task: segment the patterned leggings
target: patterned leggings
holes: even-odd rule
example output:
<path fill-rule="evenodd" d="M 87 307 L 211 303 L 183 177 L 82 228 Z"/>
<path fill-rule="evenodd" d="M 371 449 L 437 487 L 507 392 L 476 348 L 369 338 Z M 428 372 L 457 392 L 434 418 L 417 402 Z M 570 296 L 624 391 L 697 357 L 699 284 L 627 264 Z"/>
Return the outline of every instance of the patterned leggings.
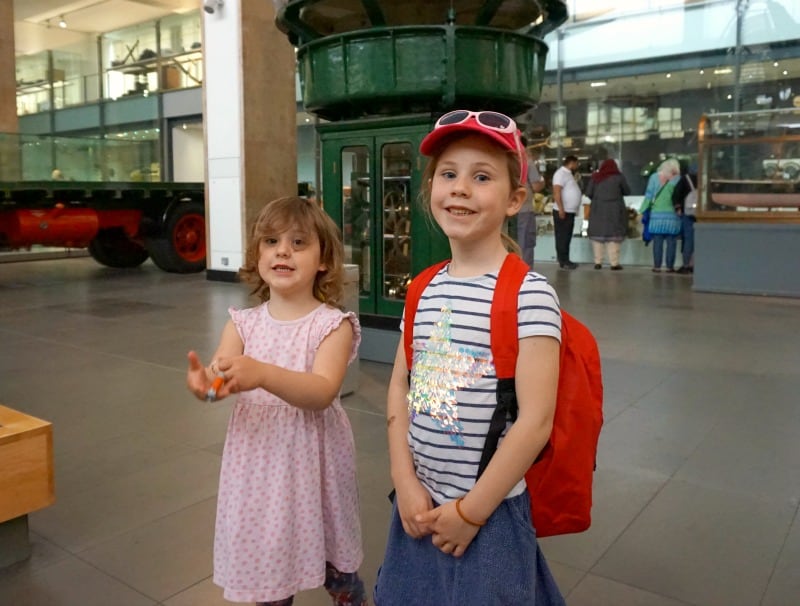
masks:
<path fill-rule="evenodd" d="M 343 573 L 326 561 L 326 579 L 324 585 L 326 590 L 333 599 L 334 606 L 367 606 L 367 601 L 363 583 L 357 572 Z M 285 599 L 267 602 L 258 602 L 256 606 L 292 606 L 294 595 Z"/>

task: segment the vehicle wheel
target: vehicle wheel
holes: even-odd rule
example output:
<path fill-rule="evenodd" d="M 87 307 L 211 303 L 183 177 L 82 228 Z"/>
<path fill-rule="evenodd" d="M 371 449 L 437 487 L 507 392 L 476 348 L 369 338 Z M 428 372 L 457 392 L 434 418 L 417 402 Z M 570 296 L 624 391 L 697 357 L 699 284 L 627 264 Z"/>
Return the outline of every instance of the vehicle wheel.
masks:
<path fill-rule="evenodd" d="M 203 203 L 194 201 L 180 203 L 169 209 L 164 223 L 161 227 L 157 236 L 147 239 L 146 246 L 153 261 L 159 268 L 165 271 L 175 273 L 190 273 L 202 271 L 206 266 L 206 229 Z"/>
<path fill-rule="evenodd" d="M 121 229 L 106 229 L 99 231 L 89 244 L 88 249 L 91 256 L 99 263 L 108 267 L 121 268 L 131 268 L 140 266 L 150 256 L 145 248 L 129 239 Z"/>

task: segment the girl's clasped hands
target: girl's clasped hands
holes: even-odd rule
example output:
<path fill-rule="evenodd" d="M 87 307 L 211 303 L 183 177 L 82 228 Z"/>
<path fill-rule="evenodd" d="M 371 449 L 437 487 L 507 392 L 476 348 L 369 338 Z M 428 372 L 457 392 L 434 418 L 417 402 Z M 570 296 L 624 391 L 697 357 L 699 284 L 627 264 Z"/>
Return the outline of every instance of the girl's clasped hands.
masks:
<path fill-rule="evenodd" d="M 188 355 L 189 366 L 187 374 L 187 387 L 198 399 L 211 401 L 220 400 L 232 394 L 257 388 L 261 386 L 260 378 L 266 370 L 266 365 L 255 360 L 251 356 L 241 355 L 216 359 L 208 367 L 204 366 L 195 352 L 191 351 Z"/>

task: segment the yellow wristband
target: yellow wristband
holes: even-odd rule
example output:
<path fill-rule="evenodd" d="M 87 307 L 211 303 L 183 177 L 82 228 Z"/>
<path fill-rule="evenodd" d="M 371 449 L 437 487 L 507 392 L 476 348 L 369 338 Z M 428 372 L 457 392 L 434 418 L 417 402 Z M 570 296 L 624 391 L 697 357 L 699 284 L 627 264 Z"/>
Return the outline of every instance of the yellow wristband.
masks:
<path fill-rule="evenodd" d="M 461 510 L 460 504 L 463 500 L 462 496 L 455 501 L 455 507 L 458 514 L 461 517 L 463 521 L 469 524 L 474 526 L 481 527 L 485 525 L 487 521 L 480 522 L 476 522 L 466 517 Z"/>

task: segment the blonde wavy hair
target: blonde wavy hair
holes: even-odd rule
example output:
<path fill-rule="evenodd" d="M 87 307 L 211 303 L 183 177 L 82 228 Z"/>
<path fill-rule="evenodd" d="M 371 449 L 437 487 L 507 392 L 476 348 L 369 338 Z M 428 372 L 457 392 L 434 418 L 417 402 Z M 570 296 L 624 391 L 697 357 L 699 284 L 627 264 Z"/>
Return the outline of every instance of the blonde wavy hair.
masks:
<path fill-rule="evenodd" d="M 431 198 L 432 180 L 436 170 L 440 157 L 445 149 L 451 144 L 474 134 L 469 132 L 457 132 L 448 137 L 443 138 L 432 154 L 423 172 L 421 190 L 419 196 L 424 210 L 430 222 L 436 226 L 430 207 Z M 521 180 L 521 174 L 520 157 L 516 152 L 503 149 L 506 155 L 508 171 L 512 191 Z M 521 249 L 515 240 L 508 235 L 505 231 L 501 230 L 501 238 L 506 249 L 521 256 Z M 497 144 L 498 150 L 502 147 Z"/>
<path fill-rule="evenodd" d="M 239 273 L 245 281 L 253 285 L 253 293 L 263 301 L 269 300 L 270 296 L 269 286 L 260 275 L 258 269 L 260 241 L 268 234 L 278 234 L 293 228 L 309 232 L 318 238 L 320 247 L 320 262 L 327 268 L 318 272 L 313 285 L 313 292 L 315 299 L 342 310 L 344 295 L 344 253 L 340 230 L 333 221 L 320 207 L 317 203 L 297 196 L 290 196 L 277 199 L 267 203 L 257 216 L 250 230 L 250 238 L 246 248 L 244 264 Z"/>

